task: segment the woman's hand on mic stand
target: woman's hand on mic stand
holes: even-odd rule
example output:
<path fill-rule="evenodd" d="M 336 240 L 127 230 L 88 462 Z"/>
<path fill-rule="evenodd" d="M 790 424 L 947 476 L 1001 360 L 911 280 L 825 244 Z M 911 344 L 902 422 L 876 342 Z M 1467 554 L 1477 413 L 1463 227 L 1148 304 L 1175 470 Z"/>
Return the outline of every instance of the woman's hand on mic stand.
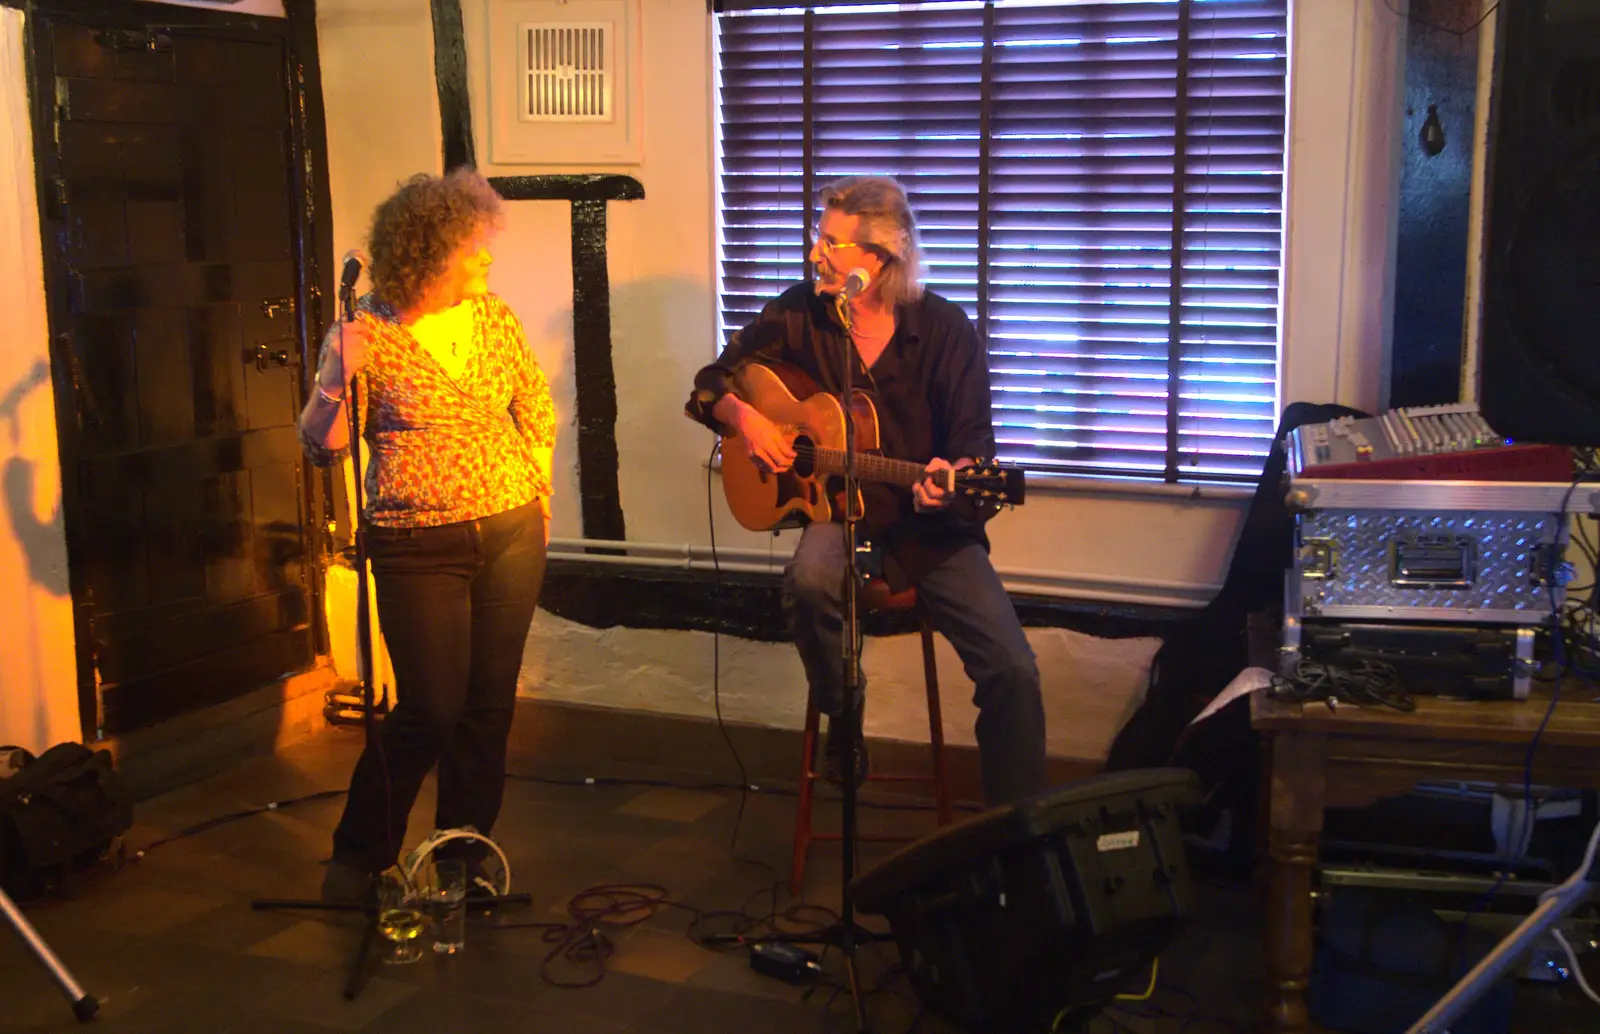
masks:
<path fill-rule="evenodd" d="M 322 344 L 315 380 L 300 417 L 299 426 L 305 437 L 322 448 L 337 453 L 348 446 L 350 435 L 345 404 L 351 379 L 364 368 L 368 360 L 370 339 L 364 326 L 358 320 L 334 325 L 326 334 Z"/>
<path fill-rule="evenodd" d="M 331 326 L 324 339 L 317 375 L 318 386 L 326 396 L 342 399 L 349 383 L 367 364 L 370 341 L 366 328 L 359 320 Z"/>

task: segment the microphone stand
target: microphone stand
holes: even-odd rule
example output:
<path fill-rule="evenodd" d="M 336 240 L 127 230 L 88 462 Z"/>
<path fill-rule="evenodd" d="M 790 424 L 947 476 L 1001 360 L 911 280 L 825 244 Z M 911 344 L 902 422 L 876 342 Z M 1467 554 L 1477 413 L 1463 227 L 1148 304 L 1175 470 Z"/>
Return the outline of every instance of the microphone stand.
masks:
<path fill-rule="evenodd" d="M 858 645 L 860 632 L 858 599 L 860 588 L 857 554 L 856 525 L 860 515 L 857 510 L 856 429 L 853 408 L 853 373 L 856 357 L 847 286 L 835 306 L 845 330 L 842 393 L 845 440 L 843 474 L 845 561 L 843 575 L 844 612 L 842 646 L 844 700 L 841 719 L 849 739 L 848 762 L 850 766 L 842 788 L 842 895 L 839 929 L 840 947 L 845 956 L 848 979 L 856 1013 L 858 1031 L 868 1030 L 857 972 L 857 933 L 862 933 L 855 924 L 853 898 L 849 888 L 856 874 L 858 790 L 857 761 L 864 737 Z"/>
<path fill-rule="evenodd" d="M 0 913 L 39 963 L 45 969 L 69 1002 L 75 1015 L 80 1022 L 87 1022 L 95 1016 L 99 1008 L 99 1001 L 83 989 L 47 943 L 21 912 L 4 890 L 0 888 Z"/>
<path fill-rule="evenodd" d="M 353 473 L 352 520 L 354 559 L 357 575 L 357 601 L 356 606 L 360 691 L 362 703 L 365 750 L 369 752 L 380 750 L 376 729 L 366 541 L 365 536 L 363 471 L 360 456 L 361 439 L 358 378 L 351 377 L 347 384 L 345 399 Z M 360 903 L 330 902 L 321 900 L 259 899 L 252 901 L 253 909 L 309 909 L 335 911 L 363 911 L 367 920 L 349 969 L 343 993 L 346 999 L 356 999 L 364 986 L 368 960 L 378 936 L 378 910 L 375 898 L 369 894 L 369 900 Z M 340 317 L 338 329 L 342 374 L 343 366 L 345 325 L 355 321 L 355 284 L 359 276 L 359 267 L 347 265 L 339 288 Z M 372 872 L 374 889 L 378 872 Z"/>
<path fill-rule="evenodd" d="M 857 967 L 859 945 L 893 938 L 858 926 L 850 886 L 856 874 L 858 803 L 857 759 L 863 740 L 861 685 L 858 650 L 860 627 L 858 600 L 860 584 L 856 538 L 858 480 L 856 458 L 856 427 L 852 408 L 856 354 L 848 301 L 856 292 L 847 287 L 836 300 L 836 310 L 844 327 L 842 400 L 844 417 L 844 447 L 843 482 L 845 561 L 842 576 L 844 614 L 841 648 L 844 694 L 843 711 L 837 720 L 848 736 L 848 770 L 841 789 L 842 896 L 839 921 L 816 932 L 774 934 L 749 938 L 736 934 L 712 935 L 703 939 L 710 945 L 739 943 L 748 946 L 769 943 L 814 944 L 839 947 L 845 958 L 847 978 L 859 1034 L 870 1032 Z"/>
<path fill-rule="evenodd" d="M 1600 884 L 1600 858 L 1595 853 L 1600 830 L 1597 826 L 1580 868 L 1569 880 L 1540 894 L 1539 906 L 1486 955 L 1419 1019 L 1407 1030 L 1407 1034 L 1447 1034 L 1484 994 L 1493 989 L 1513 966 L 1563 921 L 1588 902 Z"/>

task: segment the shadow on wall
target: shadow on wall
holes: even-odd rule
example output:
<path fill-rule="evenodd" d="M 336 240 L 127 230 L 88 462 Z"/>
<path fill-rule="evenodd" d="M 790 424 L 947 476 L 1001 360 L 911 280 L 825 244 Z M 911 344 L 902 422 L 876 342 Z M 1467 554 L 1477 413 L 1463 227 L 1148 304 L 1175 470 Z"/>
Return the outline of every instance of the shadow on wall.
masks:
<path fill-rule="evenodd" d="M 40 359 L 24 378 L 7 390 L 0 400 L 0 419 L 7 424 L 12 455 L 5 461 L 3 479 L 6 506 L 13 534 L 25 556 L 31 580 L 56 597 L 67 597 L 70 592 L 67 568 L 61 561 L 61 544 L 64 540 L 63 511 L 59 494 L 49 520 L 39 521 L 34 507 L 35 463 L 16 454 L 21 445 L 21 427 L 18 412 L 23 401 L 35 390 L 49 382 L 50 370 L 46 362 Z"/>

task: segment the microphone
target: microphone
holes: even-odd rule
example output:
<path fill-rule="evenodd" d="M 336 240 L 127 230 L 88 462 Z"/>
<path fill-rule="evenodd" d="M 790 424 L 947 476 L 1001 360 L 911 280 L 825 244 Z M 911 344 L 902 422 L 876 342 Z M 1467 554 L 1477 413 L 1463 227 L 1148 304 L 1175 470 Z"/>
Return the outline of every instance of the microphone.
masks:
<path fill-rule="evenodd" d="M 871 281 L 871 275 L 867 270 L 858 267 L 849 273 L 844 287 L 841 293 L 841 299 L 847 303 L 867 288 Z"/>
<path fill-rule="evenodd" d="M 347 252 L 342 261 L 342 273 L 340 287 L 341 294 L 352 291 L 362 271 L 370 261 L 365 252 L 359 249 L 352 249 Z"/>

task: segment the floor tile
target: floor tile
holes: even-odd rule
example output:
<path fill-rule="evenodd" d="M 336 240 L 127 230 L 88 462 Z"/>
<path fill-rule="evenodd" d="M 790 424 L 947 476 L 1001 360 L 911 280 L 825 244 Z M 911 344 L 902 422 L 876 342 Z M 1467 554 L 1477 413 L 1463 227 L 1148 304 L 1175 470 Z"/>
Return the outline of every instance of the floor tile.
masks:
<path fill-rule="evenodd" d="M 679 989 L 660 1011 L 651 1013 L 644 1018 L 642 1028 L 654 1031 L 759 1031 L 763 1034 L 815 1034 L 822 1029 L 824 996 L 816 996 L 811 1003 L 801 1002 L 797 994 L 795 1002 L 781 1002 L 770 999 L 689 987 Z M 842 1019 L 848 1014 L 841 1008 L 835 1014 Z"/>
<path fill-rule="evenodd" d="M 720 793 L 657 787 L 651 787 L 614 809 L 620 814 L 684 823 L 695 822 L 726 804 L 726 800 Z"/>
<path fill-rule="evenodd" d="M 283 930 L 253 944 L 244 951 L 246 955 L 275 958 L 321 969 L 331 969 L 348 964 L 358 949 L 364 930 L 354 923 L 342 926 L 311 920 L 301 920 Z"/>
<path fill-rule="evenodd" d="M 135 892 L 110 892 L 97 895 L 92 907 L 80 911 L 75 918 L 84 925 L 112 932 L 145 936 L 162 933 L 217 908 L 221 901 L 218 896 L 148 887 Z"/>
<path fill-rule="evenodd" d="M 683 984 L 712 961 L 713 954 L 681 935 L 645 928 L 635 928 L 616 941 L 616 951 L 609 964 L 614 971 L 633 974 L 672 984 Z"/>
<path fill-rule="evenodd" d="M 360 1031 L 378 1017 L 412 996 L 418 991 L 414 986 L 388 977 L 386 973 L 369 977 L 358 997 L 352 1001 L 342 996 L 347 974 L 342 969 L 325 973 L 308 984 L 289 989 L 263 1003 L 262 1011 L 335 1030 Z"/>
<path fill-rule="evenodd" d="M 329 1027 L 305 1022 L 266 1012 L 253 1012 L 225 1021 L 215 1034 L 327 1034 Z"/>

